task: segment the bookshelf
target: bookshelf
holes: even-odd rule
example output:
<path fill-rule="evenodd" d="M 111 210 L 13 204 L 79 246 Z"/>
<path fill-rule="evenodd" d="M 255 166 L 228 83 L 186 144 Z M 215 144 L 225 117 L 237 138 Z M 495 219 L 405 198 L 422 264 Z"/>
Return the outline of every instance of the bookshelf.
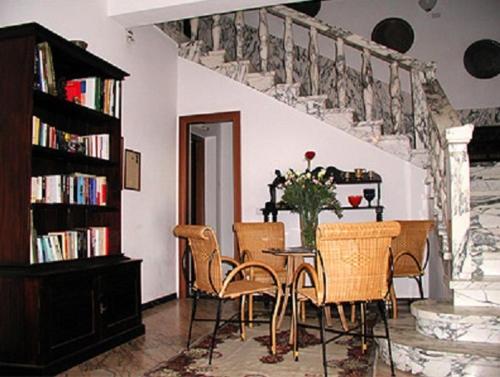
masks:
<path fill-rule="evenodd" d="M 47 375 L 54 374 L 120 343 L 144 333 L 140 308 L 140 261 L 127 258 L 121 250 L 121 191 L 122 187 L 121 96 L 121 84 L 127 73 L 36 23 L 0 28 L 0 159 L 2 166 L 0 173 L 0 337 L 0 375 Z M 74 94 L 75 87 L 82 80 L 86 86 L 83 97 Z M 71 84 L 71 98 L 67 97 L 65 88 Z M 41 122 L 49 134 L 41 134 Z M 80 236 L 76 241 L 73 235 L 79 232 Z"/>

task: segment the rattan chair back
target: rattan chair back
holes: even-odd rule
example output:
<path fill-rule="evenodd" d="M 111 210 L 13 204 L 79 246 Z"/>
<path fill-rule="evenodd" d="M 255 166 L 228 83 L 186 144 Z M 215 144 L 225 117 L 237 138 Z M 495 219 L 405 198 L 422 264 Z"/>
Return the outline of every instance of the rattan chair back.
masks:
<path fill-rule="evenodd" d="M 372 222 L 368 223 L 350 223 L 322 224 L 318 225 L 316 243 L 318 251 L 317 256 L 317 269 L 320 288 L 317 293 L 323 298 L 325 304 L 332 303 L 377 300 L 384 299 L 388 293 L 389 285 L 389 267 L 391 239 L 400 233 L 400 225 L 396 222 Z"/>
<path fill-rule="evenodd" d="M 220 290 L 222 286 L 222 278 L 223 276 L 220 250 L 214 232 L 210 227 L 202 225 L 179 225 L 174 228 L 174 233 L 177 237 L 186 238 L 192 254 L 194 264 L 195 276 L 195 280 L 193 286 L 196 289 L 209 294 L 217 294 Z"/>
<path fill-rule="evenodd" d="M 434 221 L 430 220 L 397 220 L 401 227 L 401 231 L 399 235 L 393 239 L 391 245 L 394 258 L 394 277 L 401 277 L 406 276 L 410 277 L 422 275 L 424 273 L 425 265 L 424 259 L 425 255 L 426 242 L 428 234 L 434 225 Z"/>
<path fill-rule="evenodd" d="M 253 223 L 249 222 L 243 223 L 234 223 L 234 229 L 238 244 L 240 255 L 247 254 L 248 260 L 253 260 L 260 261 L 266 264 L 276 271 L 281 271 L 285 269 L 286 257 L 263 253 L 262 250 L 274 248 L 279 249 L 284 249 L 285 243 L 285 235 L 284 224 L 281 222 Z"/>

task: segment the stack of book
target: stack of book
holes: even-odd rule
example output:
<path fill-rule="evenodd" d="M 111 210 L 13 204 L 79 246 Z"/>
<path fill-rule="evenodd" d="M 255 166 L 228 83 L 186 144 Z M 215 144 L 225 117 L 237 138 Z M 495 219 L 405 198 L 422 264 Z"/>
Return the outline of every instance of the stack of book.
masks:
<path fill-rule="evenodd" d="M 36 236 L 36 241 L 31 256 L 31 263 L 41 263 L 65 260 L 109 255 L 109 229 L 106 227 L 91 227 L 87 228 L 78 228 L 73 230 L 69 230 L 54 232 L 50 232 L 45 235 Z"/>
<path fill-rule="evenodd" d="M 50 46 L 47 42 L 43 42 L 38 44 L 35 48 L 35 76 L 34 87 L 37 89 L 55 96 L 57 93 L 57 88 L 54 67 L 52 52 Z"/>
<path fill-rule="evenodd" d="M 81 136 L 60 130 L 40 120 L 41 119 L 33 115 L 32 126 L 32 144 L 44 147 L 65 151 L 71 153 L 81 153 L 91 157 L 105 159 L 109 160 L 110 140 L 109 134 L 97 134 Z"/>
<path fill-rule="evenodd" d="M 95 110 L 101 111 L 112 116 L 119 117 L 120 111 L 121 81 L 112 79 L 102 79 L 98 77 L 91 77 L 79 79 L 68 80 L 65 85 L 65 94 L 68 101 L 74 102 Z"/>
<path fill-rule="evenodd" d="M 32 177 L 31 190 L 31 203 L 48 203 L 52 204 L 57 203 L 65 204 L 92 205 L 105 206 L 107 203 L 107 178 L 104 176 L 97 176 L 88 174 L 76 173 L 68 175 L 49 175 Z"/>

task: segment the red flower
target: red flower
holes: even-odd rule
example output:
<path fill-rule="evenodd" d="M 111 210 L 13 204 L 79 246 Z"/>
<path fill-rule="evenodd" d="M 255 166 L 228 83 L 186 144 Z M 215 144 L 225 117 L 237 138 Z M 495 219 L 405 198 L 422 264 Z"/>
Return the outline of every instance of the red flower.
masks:
<path fill-rule="evenodd" d="M 313 151 L 307 151 L 305 154 L 305 156 L 306 160 L 311 161 L 315 156 L 315 152 Z"/>

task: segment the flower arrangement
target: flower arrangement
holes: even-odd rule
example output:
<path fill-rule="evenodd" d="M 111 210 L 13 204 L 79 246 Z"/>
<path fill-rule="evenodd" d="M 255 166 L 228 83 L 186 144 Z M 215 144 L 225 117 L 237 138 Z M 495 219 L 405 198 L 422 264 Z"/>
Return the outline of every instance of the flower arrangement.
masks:
<path fill-rule="evenodd" d="M 301 229 L 302 246 L 315 248 L 315 239 L 319 213 L 326 208 L 334 211 L 339 218 L 343 216 L 340 203 L 336 198 L 335 186 L 334 182 L 333 175 L 328 174 L 327 170 L 321 167 L 311 170 L 311 162 L 315 155 L 315 151 L 307 151 L 304 156 L 307 162 L 307 169 L 302 172 L 297 172 L 290 168 L 282 178 L 277 187 L 283 190 L 282 201 L 293 212 L 299 213 Z"/>

